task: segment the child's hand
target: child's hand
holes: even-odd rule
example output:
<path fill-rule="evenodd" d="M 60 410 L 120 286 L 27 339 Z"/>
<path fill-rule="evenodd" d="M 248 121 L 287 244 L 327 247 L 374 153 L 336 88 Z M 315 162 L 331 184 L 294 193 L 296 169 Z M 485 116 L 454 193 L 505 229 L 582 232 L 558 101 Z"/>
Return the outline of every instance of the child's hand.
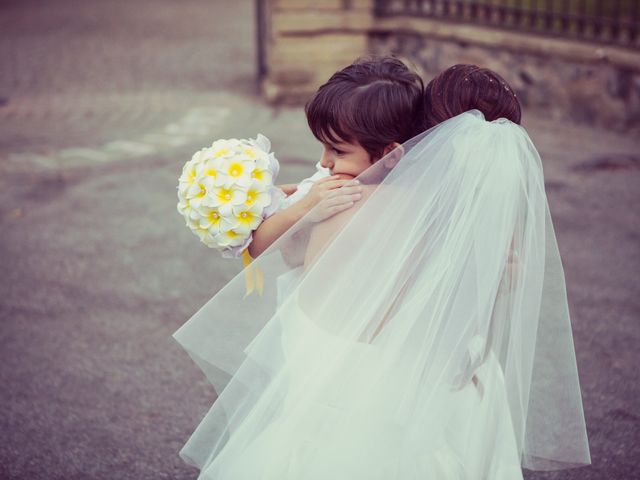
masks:
<path fill-rule="evenodd" d="M 277 188 L 280 188 L 285 194 L 285 195 L 289 196 L 296 192 L 297 190 L 297 184 L 283 184 L 281 185 L 277 185 Z"/>
<path fill-rule="evenodd" d="M 314 222 L 320 222 L 354 205 L 356 201 L 360 199 L 362 195 L 362 188 L 357 180 L 336 180 L 337 175 L 321 179 L 315 182 L 306 196 L 301 201 L 305 200 L 305 205 L 309 210 L 313 209 L 311 220 Z"/>

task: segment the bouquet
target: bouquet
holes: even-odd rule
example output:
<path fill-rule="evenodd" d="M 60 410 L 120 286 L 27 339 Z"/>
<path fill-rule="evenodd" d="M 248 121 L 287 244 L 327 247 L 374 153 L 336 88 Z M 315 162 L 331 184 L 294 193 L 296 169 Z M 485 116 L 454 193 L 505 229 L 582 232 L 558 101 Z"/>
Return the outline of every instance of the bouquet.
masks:
<path fill-rule="evenodd" d="M 264 219 L 277 211 L 285 195 L 274 183 L 279 171 L 279 164 L 273 153 L 269 152 L 271 147 L 270 142 L 265 136 L 259 133 L 256 139 L 223 139 L 214 141 L 211 146 L 199 150 L 185 164 L 179 178 L 177 211 L 184 216 L 187 225 L 208 247 L 218 249 L 225 258 L 236 258 L 246 255 L 246 249 L 252 240 L 252 233 Z"/>

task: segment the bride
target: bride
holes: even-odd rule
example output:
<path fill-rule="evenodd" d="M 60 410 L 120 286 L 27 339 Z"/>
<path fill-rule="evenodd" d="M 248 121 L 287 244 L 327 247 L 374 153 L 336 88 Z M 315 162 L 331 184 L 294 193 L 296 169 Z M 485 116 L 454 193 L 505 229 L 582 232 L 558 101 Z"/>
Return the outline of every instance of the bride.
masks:
<path fill-rule="evenodd" d="M 541 160 L 520 121 L 520 107 L 496 117 L 496 96 L 515 95 L 494 71 L 458 64 L 436 77 L 425 89 L 426 131 L 406 142 L 357 175 L 365 193 L 356 206 L 319 223 L 313 209 L 248 266 L 264 273 L 264 292 L 245 295 L 243 272 L 234 278 L 173 335 L 200 366 L 220 395 L 180 453 L 183 459 L 201 470 L 199 478 L 227 480 L 439 480 L 522 479 L 522 467 L 540 471 L 590 464 L 562 266 L 546 197 Z"/>

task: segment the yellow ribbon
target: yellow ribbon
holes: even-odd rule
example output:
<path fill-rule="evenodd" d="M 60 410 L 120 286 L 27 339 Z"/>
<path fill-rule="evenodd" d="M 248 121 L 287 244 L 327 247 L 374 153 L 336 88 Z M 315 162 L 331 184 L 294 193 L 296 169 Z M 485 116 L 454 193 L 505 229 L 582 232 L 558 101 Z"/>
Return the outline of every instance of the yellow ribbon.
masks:
<path fill-rule="evenodd" d="M 242 253 L 242 258 L 245 269 L 245 280 L 246 292 L 243 298 L 245 298 L 252 293 L 255 288 L 258 292 L 261 297 L 264 289 L 264 275 L 258 264 L 255 268 L 251 268 L 252 260 L 247 248 Z"/>

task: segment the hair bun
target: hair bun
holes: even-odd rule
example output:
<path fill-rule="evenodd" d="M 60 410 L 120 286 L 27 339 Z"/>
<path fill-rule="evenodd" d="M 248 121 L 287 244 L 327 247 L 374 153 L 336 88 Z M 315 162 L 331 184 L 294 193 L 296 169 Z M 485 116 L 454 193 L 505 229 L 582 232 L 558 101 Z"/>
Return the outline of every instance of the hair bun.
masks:
<path fill-rule="evenodd" d="M 502 77 L 492 70 L 474 65 L 464 64 L 459 64 L 451 67 L 436 76 L 426 87 L 424 97 L 425 127 L 430 128 L 441 122 L 470 110 L 477 109 L 483 113 L 487 121 L 491 121 L 501 118 L 505 118 L 517 124 L 521 123 L 521 107 L 518 99 L 512 88 Z"/>

